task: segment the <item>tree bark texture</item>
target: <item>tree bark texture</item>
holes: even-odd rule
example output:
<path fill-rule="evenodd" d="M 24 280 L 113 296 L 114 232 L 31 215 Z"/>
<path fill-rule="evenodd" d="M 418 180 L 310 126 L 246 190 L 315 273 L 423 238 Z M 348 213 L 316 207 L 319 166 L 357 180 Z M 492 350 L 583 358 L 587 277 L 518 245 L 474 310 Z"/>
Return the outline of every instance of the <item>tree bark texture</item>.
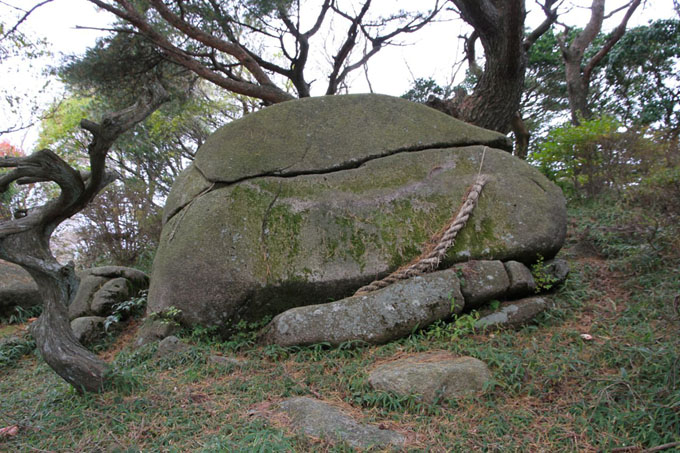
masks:
<path fill-rule="evenodd" d="M 463 19 L 474 28 L 474 32 L 466 39 L 465 50 L 470 70 L 478 79 L 478 83 L 471 94 L 457 92 L 454 98 L 447 100 L 432 98 L 426 103 L 430 106 L 470 123 L 503 133 L 513 130 L 519 131 L 516 126 L 528 59 L 528 50 L 539 37 L 548 30 L 557 18 L 557 10 L 552 8 L 558 0 L 545 0 L 541 6 L 547 18 L 534 30 L 525 36 L 524 23 L 526 13 L 524 0 L 448 0 L 453 3 Z M 485 64 L 483 69 L 478 66 L 475 57 L 475 43 L 478 38 L 484 49 Z M 518 148 L 529 138 L 524 136 L 518 136 Z"/>
<path fill-rule="evenodd" d="M 108 365 L 82 346 L 75 337 L 71 329 L 66 303 L 71 300 L 77 291 L 78 281 L 72 266 L 62 266 L 53 257 L 48 247 L 49 236 L 45 236 L 38 227 L 24 232 L 6 236 L 0 238 L 0 257 L 20 265 L 29 272 L 38 285 L 43 303 L 43 311 L 37 322 L 30 327 L 41 355 L 48 365 L 62 378 L 80 392 L 98 392 L 103 389 Z"/>
<path fill-rule="evenodd" d="M 167 98 L 167 92 L 159 85 L 150 90 L 148 98 L 139 100 L 134 106 L 108 116 L 99 124 L 84 120 L 80 124 L 94 135 L 88 148 L 91 172 L 81 174 L 50 150 L 42 150 L 26 157 L 6 157 L 0 160 L 0 168 L 9 168 L 13 170 L 0 175 L 0 193 L 6 191 L 12 183 L 23 184 L 51 181 L 57 183 L 61 191 L 60 195 L 42 205 L 31 209 L 22 216 L 0 222 L 0 258 L 21 266 L 32 276 L 38 285 L 44 303 L 43 312 L 32 330 L 38 347 L 44 359 L 53 370 L 78 391 L 98 392 L 102 390 L 106 379 L 107 364 L 79 344 L 71 330 L 67 308 L 77 289 L 78 282 L 72 265 L 60 265 L 50 251 L 49 240 L 52 233 L 61 222 L 83 209 L 106 185 L 114 179 L 105 167 L 106 156 L 113 142 L 123 133 L 144 119 L 161 105 Z"/>
<path fill-rule="evenodd" d="M 527 159 L 529 142 L 531 135 L 519 112 L 516 112 L 512 119 L 512 130 L 515 136 L 515 145 L 514 154 L 518 157 L 523 160 Z"/>
<path fill-rule="evenodd" d="M 475 125 L 504 133 L 509 131 L 512 118 L 519 108 L 528 58 L 523 45 L 525 10 L 524 0 L 451 0 L 457 7 L 463 19 L 473 27 L 483 46 L 485 55 L 484 69 L 472 94 L 468 95 L 459 105 L 458 110 L 460 118 Z"/>
<path fill-rule="evenodd" d="M 597 66 L 623 35 L 630 18 L 640 4 L 642 0 L 631 0 L 621 21 L 611 34 L 602 47 L 584 64 L 584 58 L 586 51 L 600 32 L 605 18 L 605 0 L 593 0 L 591 6 L 591 14 L 588 24 L 569 44 L 565 43 L 568 29 L 561 35 L 559 40 L 565 68 L 569 104 L 571 113 L 571 120 L 574 125 L 579 125 L 582 119 L 592 119 L 592 113 L 588 101 L 590 83 L 593 70 Z"/>

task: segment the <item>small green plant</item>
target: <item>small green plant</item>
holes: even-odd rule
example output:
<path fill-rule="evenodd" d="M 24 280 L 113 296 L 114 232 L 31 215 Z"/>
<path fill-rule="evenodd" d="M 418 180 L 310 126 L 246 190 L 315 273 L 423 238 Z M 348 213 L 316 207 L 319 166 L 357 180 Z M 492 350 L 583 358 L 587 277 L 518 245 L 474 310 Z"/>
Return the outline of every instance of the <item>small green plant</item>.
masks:
<path fill-rule="evenodd" d="M 550 290 L 559 281 L 550 271 L 549 267 L 545 264 L 543 256 L 539 254 L 536 263 L 531 266 L 531 272 L 536 284 L 535 292 L 538 293 Z"/>
<path fill-rule="evenodd" d="M 264 317 L 258 321 L 249 322 L 245 320 L 241 320 L 236 324 L 235 331 L 229 338 L 227 341 L 222 344 L 223 348 L 228 351 L 234 352 L 254 345 L 261 330 L 264 327 L 268 324 L 271 319 L 270 315 Z"/>
<path fill-rule="evenodd" d="M 179 321 L 182 315 L 182 311 L 174 306 L 170 306 L 162 311 L 149 314 L 150 319 L 158 321 L 163 324 L 166 324 L 174 326 L 181 326 Z"/>
<path fill-rule="evenodd" d="M 186 336 L 190 338 L 193 342 L 200 342 L 208 344 L 215 344 L 220 341 L 219 336 L 219 326 L 196 326 L 183 332 L 182 331 L 182 336 Z"/>
<path fill-rule="evenodd" d="M 284 347 L 280 346 L 276 344 L 271 344 L 264 347 L 262 351 L 263 356 L 270 360 L 275 362 L 287 359 L 290 355 L 288 349 Z"/>
<path fill-rule="evenodd" d="M 464 270 L 460 267 L 458 267 L 455 272 L 456 276 L 458 277 L 459 283 L 461 288 L 465 286 L 465 277 L 463 271 Z"/>
<path fill-rule="evenodd" d="M 16 363 L 18 359 L 32 352 L 36 347 L 36 343 L 30 335 L 27 334 L 21 337 L 16 338 L 0 343 L 0 369 L 12 365 Z"/>
<path fill-rule="evenodd" d="M 453 313 L 456 311 L 456 301 L 455 296 L 452 292 L 449 297 L 450 303 L 450 312 Z"/>
<path fill-rule="evenodd" d="M 147 299 L 147 291 L 142 291 L 139 296 L 113 305 L 111 314 L 105 319 L 104 326 L 105 331 L 108 331 L 111 326 L 119 323 L 123 320 L 135 315 L 140 314 L 146 305 Z"/>
<path fill-rule="evenodd" d="M 448 323 L 442 320 L 439 320 L 430 325 L 425 331 L 425 337 L 429 339 L 445 339 L 454 340 L 466 335 L 474 332 L 474 327 L 476 322 L 479 318 L 479 313 L 475 311 L 468 314 L 454 315 L 453 321 Z"/>
<path fill-rule="evenodd" d="M 38 317 L 42 312 L 42 305 L 36 305 L 31 307 L 25 308 L 18 306 L 14 307 L 14 309 L 6 318 L 0 317 L 0 323 L 10 324 L 22 324 L 26 322 L 31 318 Z"/>
<path fill-rule="evenodd" d="M 465 334 L 469 334 L 474 332 L 475 323 L 479 319 L 480 315 L 476 310 L 468 314 L 459 315 L 455 316 L 453 324 L 457 332 L 459 332 L 459 336 Z"/>

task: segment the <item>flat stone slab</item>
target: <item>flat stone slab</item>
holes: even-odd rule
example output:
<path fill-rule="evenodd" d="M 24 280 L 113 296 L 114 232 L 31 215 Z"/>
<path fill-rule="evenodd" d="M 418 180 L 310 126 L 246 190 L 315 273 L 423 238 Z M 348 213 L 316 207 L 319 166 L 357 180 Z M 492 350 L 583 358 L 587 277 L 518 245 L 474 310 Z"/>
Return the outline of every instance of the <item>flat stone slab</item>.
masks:
<path fill-rule="evenodd" d="M 471 357 L 459 357 L 447 352 L 427 352 L 377 366 L 369 375 L 368 382 L 374 389 L 391 392 L 400 395 L 419 395 L 425 402 L 434 403 L 443 399 L 453 399 L 483 390 L 484 384 L 492 377 L 486 363 Z"/>
<path fill-rule="evenodd" d="M 283 346 L 306 345 L 323 342 L 338 345 L 344 342 L 358 340 L 373 344 L 383 343 L 405 336 L 418 327 L 424 327 L 437 320 L 448 318 L 462 310 L 464 303 L 458 279 L 454 270 L 444 270 L 397 282 L 383 289 L 359 296 L 354 296 L 330 303 L 293 308 L 275 317 L 268 326 L 263 338 L 265 342 Z"/>
<path fill-rule="evenodd" d="M 545 297 L 531 297 L 527 298 L 503 303 L 498 310 L 491 312 L 482 312 L 483 316 L 475 322 L 475 328 L 480 329 L 495 329 L 503 327 L 515 327 L 523 325 L 529 322 L 536 316 L 547 309 L 550 306 L 551 300 Z"/>
<path fill-rule="evenodd" d="M 397 447 L 404 445 L 405 437 L 397 432 L 380 428 L 374 425 L 362 424 L 336 407 L 322 401 L 306 397 L 299 397 L 286 400 L 278 404 L 278 409 L 288 415 L 295 429 L 309 436 L 344 442 L 356 448 L 384 447 L 393 446 Z"/>

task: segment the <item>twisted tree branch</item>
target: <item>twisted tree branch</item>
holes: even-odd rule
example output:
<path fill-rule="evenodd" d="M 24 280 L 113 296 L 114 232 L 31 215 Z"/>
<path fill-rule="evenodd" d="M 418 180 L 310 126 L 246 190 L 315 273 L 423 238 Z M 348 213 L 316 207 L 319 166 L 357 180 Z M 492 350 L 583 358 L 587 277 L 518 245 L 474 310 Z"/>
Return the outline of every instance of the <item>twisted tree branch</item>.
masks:
<path fill-rule="evenodd" d="M 62 265 L 56 261 L 49 248 L 49 240 L 53 231 L 62 221 L 83 209 L 101 189 L 114 179 L 113 174 L 106 171 L 105 163 L 107 154 L 114 141 L 122 134 L 144 119 L 159 107 L 168 97 L 164 88 L 159 83 L 149 89 L 148 93 L 133 106 L 105 117 L 100 124 L 87 120 L 82 121 L 81 126 L 91 132 L 93 137 L 88 148 L 91 172 L 82 174 L 50 150 L 44 149 L 26 157 L 6 157 L 0 160 L 0 168 L 13 168 L 0 178 L 0 193 L 5 192 L 11 183 L 56 182 L 62 191 L 58 197 L 28 211 L 25 216 L 0 222 L 0 258 L 19 265 L 29 272 L 39 286 L 44 305 L 43 313 L 31 329 L 42 356 L 51 368 L 78 391 L 99 391 L 103 389 L 108 366 L 103 361 L 79 344 L 70 328 L 67 306 L 74 296 L 78 286 L 78 281 L 72 264 Z"/>

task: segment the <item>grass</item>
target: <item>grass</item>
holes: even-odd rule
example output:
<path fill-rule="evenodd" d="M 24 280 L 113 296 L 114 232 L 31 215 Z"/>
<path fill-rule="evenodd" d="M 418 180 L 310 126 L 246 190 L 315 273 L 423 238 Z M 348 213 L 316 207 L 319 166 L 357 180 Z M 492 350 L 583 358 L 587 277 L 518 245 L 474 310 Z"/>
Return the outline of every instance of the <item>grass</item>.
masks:
<path fill-rule="evenodd" d="M 109 341 L 100 354 L 106 358 L 118 352 L 113 364 L 119 373 L 110 390 L 104 394 L 80 396 L 64 383 L 35 354 L 16 354 L 0 365 L 0 426 L 20 425 L 19 435 L 0 441 L 0 451 L 193 451 L 212 452 L 355 451 L 348 446 L 305 437 L 289 430 L 285 424 L 264 416 L 268 403 L 304 394 L 338 404 L 366 422 L 382 424 L 405 434 L 409 440 L 406 451 L 609 451 L 625 447 L 634 452 L 680 440 L 680 315 L 672 304 L 680 289 L 679 228 L 672 222 L 660 227 L 653 220 L 627 206 L 605 200 L 571 207 L 569 240 L 562 254 L 573 268 L 568 281 L 555 294 L 556 307 L 538 318 L 537 323 L 518 330 L 482 334 L 472 331 L 466 318 L 450 324 L 438 323 L 399 341 L 377 347 L 350 343 L 334 349 L 322 344 L 303 348 L 257 347 L 247 333 L 222 343 L 205 328 L 184 335 L 193 346 L 185 354 L 167 359 L 154 359 L 154 344 L 134 352 L 124 345 L 131 332 L 123 332 L 123 340 Z M 412 396 L 402 397 L 372 390 L 366 381 L 369 370 L 378 363 L 426 350 L 445 350 L 482 359 L 490 366 L 493 377 L 483 394 L 431 406 Z M 244 366 L 221 365 L 208 360 L 214 353 L 243 359 Z M 580 337 L 584 332 L 594 337 L 589 341 Z"/>

